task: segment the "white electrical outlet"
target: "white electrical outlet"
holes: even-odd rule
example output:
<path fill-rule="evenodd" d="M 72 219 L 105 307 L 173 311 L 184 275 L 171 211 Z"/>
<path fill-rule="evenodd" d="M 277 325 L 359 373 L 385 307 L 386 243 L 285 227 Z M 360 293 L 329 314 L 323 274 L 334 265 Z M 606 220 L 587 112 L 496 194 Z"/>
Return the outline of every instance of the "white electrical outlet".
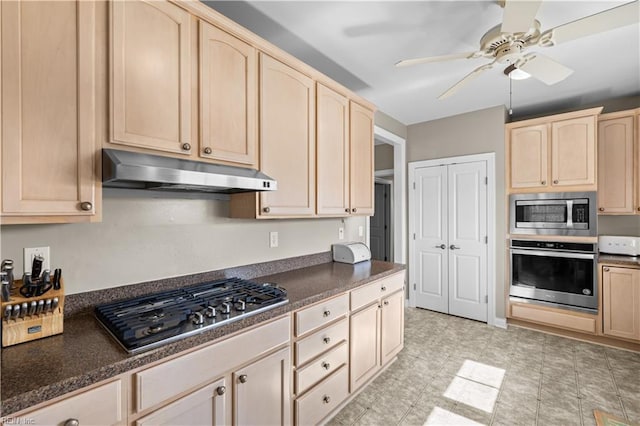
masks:
<path fill-rule="evenodd" d="M 45 259 L 42 266 L 42 270 L 50 269 L 50 247 L 38 247 L 36 248 L 24 248 L 24 273 L 31 273 L 32 269 L 32 262 L 36 255 L 40 255 Z"/>
<path fill-rule="evenodd" d="M 338 236 L 339 240 L 343 240 L 344 238 L 344 227 L 339 227 L 338 232 Z"/>
<path fill-rule="evenodd" d="M 270 248 L 274 248 L 278 247 L 279 242 L 278 239 L 278 232 L 273 231 L 275 232 L 269 232 L 270 242 Z"/>
<path fill-rule="evenodd" d="M 363 226 L 359 226 L 358 229 L 358 233 L 359 237 L 363 237 L 364 235 L 364 228 Z"/>

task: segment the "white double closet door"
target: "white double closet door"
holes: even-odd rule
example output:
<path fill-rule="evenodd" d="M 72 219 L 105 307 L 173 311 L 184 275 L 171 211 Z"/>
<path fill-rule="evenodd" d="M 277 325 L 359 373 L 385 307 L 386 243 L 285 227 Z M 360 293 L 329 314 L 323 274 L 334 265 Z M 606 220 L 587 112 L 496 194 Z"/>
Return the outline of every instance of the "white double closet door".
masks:
<path fill-rule="evenodd" d="M 411 266 L 414 270 L 416 306 L 480 321 L 487 322 L 487 166 L 485 161 L 472 162 L 416 168 L 414 172 L 415 186 L 412 205 L 414 241 L 412 253 Z"/>

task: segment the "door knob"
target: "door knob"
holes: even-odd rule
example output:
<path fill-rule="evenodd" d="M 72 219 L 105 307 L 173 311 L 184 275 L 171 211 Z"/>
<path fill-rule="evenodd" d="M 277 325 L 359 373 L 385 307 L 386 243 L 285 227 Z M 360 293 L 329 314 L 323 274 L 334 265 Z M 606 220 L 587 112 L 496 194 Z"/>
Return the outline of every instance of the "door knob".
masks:
<path fill-rule="evenodd" d="M 444 244 L 439 244 L 441 245 L 436 245 L 435 248 L 446 249 L 446 245 Z"/>
<path fill-rule="evenodd" d="M 449 248 L 452 250 L 460 249 L 460 247 L 458 247 L 453 244 L 451 244 Z"/>

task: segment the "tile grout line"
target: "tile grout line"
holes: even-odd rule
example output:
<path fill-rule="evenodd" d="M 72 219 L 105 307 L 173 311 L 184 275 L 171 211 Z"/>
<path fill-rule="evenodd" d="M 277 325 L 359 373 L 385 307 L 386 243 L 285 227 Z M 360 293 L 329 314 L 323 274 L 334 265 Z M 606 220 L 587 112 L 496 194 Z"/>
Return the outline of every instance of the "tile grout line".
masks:
<path fill-rule="evenodd" d="M 616 395 L 618 398 L 618 402 L 622 410 L 624 416 L 627 420 L 631 419 L 627 412 L 625 405 L 619 390 L 617 382 L 615 378 L 609 357 L 605 349 L 604 354 L 607 364 L 608 369 L 614 386 Z"/>
<path fill-rule="evenodd" d="M 582 400 L 580 390 L 579 378 L 577 366 L 577 350 L 575 346 L 573 346 L 572 351 L 573 358 L 574 376 L 575 383 L 578 400 L 578 408 L 581 426 L 585 426 L 584 423 L 584 413 L 582 407 Z"/>

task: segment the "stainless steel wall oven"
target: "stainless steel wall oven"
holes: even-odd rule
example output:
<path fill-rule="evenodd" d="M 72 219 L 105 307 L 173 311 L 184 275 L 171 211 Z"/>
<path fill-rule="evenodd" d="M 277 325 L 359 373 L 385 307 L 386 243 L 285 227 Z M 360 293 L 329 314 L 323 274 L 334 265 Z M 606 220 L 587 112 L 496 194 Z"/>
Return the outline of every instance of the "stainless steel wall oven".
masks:
<path fill-rule="evenodd" d="M 511 265 L 510 296 L 550 303 L 560 306 L 571 307 L 588 310 L 597 310 L 598 306 L 597 267 L 597 244 L 593 243 L 558 242 L 525 240 L 512 240 L 510 248 Z"/>

